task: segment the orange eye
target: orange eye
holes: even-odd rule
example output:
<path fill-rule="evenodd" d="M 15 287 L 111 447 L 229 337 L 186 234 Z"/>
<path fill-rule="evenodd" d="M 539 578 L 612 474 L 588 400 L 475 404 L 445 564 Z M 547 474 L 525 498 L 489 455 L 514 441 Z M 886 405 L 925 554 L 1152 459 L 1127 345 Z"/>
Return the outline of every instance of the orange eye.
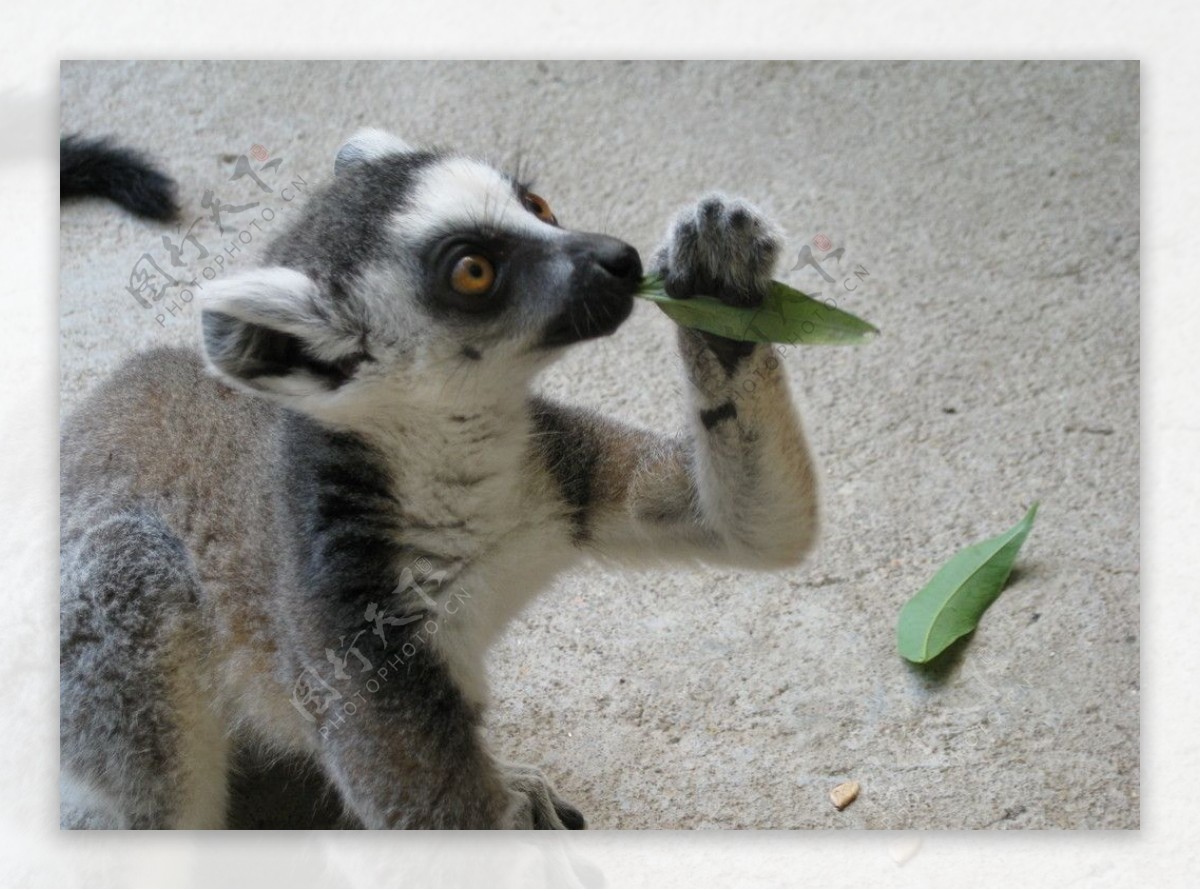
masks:
<path fill-rule="evenodd" d="M 479 254 L 471 254 L 462 257 L 455 263 L 450 276 L 450 285 L 457 293 L 469 296 L 479 296 L 485 294 L 492 286 L 495 281 L 495 269 L 489 260 Z"/>
<path fill-rule="evenodd" d="M 526 193 L 524 199 L 524 203 L 527 209 L 543 221 L 553 225 L 557 225 L 557 219 L 545 199 L 533 193 Z"/>

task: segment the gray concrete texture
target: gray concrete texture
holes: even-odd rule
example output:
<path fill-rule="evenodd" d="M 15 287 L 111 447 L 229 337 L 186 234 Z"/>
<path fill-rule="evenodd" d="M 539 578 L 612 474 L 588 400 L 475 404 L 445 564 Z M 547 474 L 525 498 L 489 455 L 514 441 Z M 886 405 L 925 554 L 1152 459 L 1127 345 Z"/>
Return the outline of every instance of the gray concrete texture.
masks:
<path fill-rule="evenodd" d="M 790 238 L 779 277 L 874 321 L 884 334 L 870 346 L 788 348 L 785 361 L 822 472 L 823 534 L 819 548 L 801 569 L 771 574 L 708 568 L 618 573 L 591 567 L 566 577 L 520 618 L 491 656 L 495 703 L 487 733 L 501 756 L 541 765 L 597 828 L 1133 828 L 1139 825 L 1139 70 L 1136 63 L 154 63 L 65 63 L 62 69 L 62 129 L 116 135 L 157 155 L 180 182 L 185 224 L 216 254 L 238 237 L 218 231 L 201 204 L 206 189 L 228 203 L 262 202 L 226 220 L 253 237 L 226 263 L 247 266 L 293 208 L 279 186 L 303 178 L 295 197 L 331 176 L 331 156 L 346 135 L 366 124 L 510 163 L 520 155 L 565 225 L 619 235 L 649 254 L 676 208 L 711 188 L 745 196 L 769 211 Z M 63 410 L 127 354 L 153 343 L 194 341 L 192 307 L 157 322 L 124 288 L 143 252 L 170 269 L 161 236 L 183 234 L 88 200 L 62 209 L 61 356 Z M 910 666 L 895 653 L 897 611 L 958 548 L 1011 527 L 1034 499 L 1043 505 L 1010 584 L 973 635 L 928 669 Z M 681 424 L 680 370 L 668 320 L 647 303 L 610 339 L 579 347 L 543 379 L 545 391 L 660 430 Z M 263 174 L 270 195 L 246 177 L 231 183 L 237 157 L 258 143 L 283 163 Z M 845 251 L 826 282 L 812 266 L 788 271 L 818 234 Z M 848 778 L 862 783 L 861 798 L 839 813 L 827 792 Z M 278 218 L 247 228 L 265 206 Z"/>

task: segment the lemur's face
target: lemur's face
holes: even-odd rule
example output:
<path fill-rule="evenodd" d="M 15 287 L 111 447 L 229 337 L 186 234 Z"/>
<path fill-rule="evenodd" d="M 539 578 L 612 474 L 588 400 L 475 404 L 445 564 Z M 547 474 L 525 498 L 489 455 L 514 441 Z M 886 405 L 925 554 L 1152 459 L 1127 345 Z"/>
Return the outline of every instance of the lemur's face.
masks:
<path fill-rule="evenodd" d="M 636 249 L 614 238 L 561 228 L 549 204 L 521 182 L 479 161 L 447 153 L 417 150 L 385 134 L 367 130 L 339 151 L 333 184 L 309 202 L 301 219 L 268 250 L 269 267 L 208 288 L 202 314 L 206 355 L 212 368 L 239 386 L 310 403 L 344 402 L 369 389 L 403 386 L 414 399 L 453 384 L 458 392 L 518 386 L 570 344 L 612 333 L 629 316 L 643 269 Z"/>
<path fill-rule="evenodd" d="M 628 317 L 643 268 L 635 249 L 614 238 L 562 229 L 547 202 L 516 181 L 479 162 L 464 158 L 433 158 L 414 169 L 414 184 L 408 198 L 387 220 L 388 233 L 402 258 L 403 274 L 425 320 L 442 329 L 464 355 L 496 348 L 537 353 L 613 332 Z"/>

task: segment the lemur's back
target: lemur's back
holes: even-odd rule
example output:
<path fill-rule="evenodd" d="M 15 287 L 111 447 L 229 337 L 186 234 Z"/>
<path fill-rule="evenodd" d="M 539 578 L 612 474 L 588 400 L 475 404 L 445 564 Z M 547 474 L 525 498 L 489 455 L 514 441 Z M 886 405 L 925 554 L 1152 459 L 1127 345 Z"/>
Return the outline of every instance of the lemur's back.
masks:
<path fill-rule="evenodd" d="M 137 812 L 144 812 L 148 825 L 160 824 L 169 789 L 142 786 L 125 776 L 164 773 L 129 761 L 171 764 L 163 784 L 202 787 L 227 767 L 228 746 L 223 736 L 242 716 L 241 700 L 288 703 L 274 658 L 271 594 L 278 556 L 263 545 L 274 539 L 275 510 L 271 488 L 281 410 L 267 402 L 237 393 L 206 374 L 199 356 L 188 350 L 160 349 L 133 358 L 97 388 L 64 423 L 61 445 L 61 727 L 63 751 L 65 823 L 95 827 L 139 827 Z M 193 808 L 175 815 L 179 824 L 222 824 L 224 791 L 193 795 Z M 76 776 L 109 776 L 133 798 L 117 806 L 94 805 L 94 797 L 111 793 Z M 86 813 L 125 812 L 136 814 L 121 824 L 71 822 L 72 805 Z"/>
<path fill-rule="evenodd" d="M 278 446 L 275 438 L 283 412 L 269 402 L 237 393 L 205 372 L 201 358 L 191 350 L 164 348 L 138 355 L 101 384 L 64 423 L 61 446 L 62 543 L 65 551 L 75 538 L 116 508 L 154 513 L 186 544 L 200 574 L 210 577 L 233 560 L 240 565 L 239 574 L 262 563 L 264 554 L 225 552 L 262 536 L 263 527 L 274 520 L 269 484 Z M 239 534 L 249 520 L 257 524 L 255 535 Z"/>

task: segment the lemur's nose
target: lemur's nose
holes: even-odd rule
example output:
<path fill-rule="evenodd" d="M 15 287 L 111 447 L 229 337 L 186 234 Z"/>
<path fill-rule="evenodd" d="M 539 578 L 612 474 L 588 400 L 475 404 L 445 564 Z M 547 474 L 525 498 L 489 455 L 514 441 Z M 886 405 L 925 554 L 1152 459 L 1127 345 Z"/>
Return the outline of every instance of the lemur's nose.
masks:
<path fill-rule="evenodd" d="M 642 266 L 639 254 L 631 245 L 615 240 L 598 256 L 598 263 L 611 275 L 620 279 L 640 279 L 642 275 Z"/>
<path fill-rule="evenodd" d="M 541 346 L 558 347 L 613 333 L 630 314 L 642 274 L 642 264 L 638 252 L 625 242 L 605 235 L 585 233 L 571 233 L 562 241 L 553 242 L 570 259 L 571 271 L 569 280 L 561 283 L 566 286 L 552 293 L 558 312 L 544 331 Z"/>
<path fill-rule="evenodd" d="M 642 263 L 637 250 L 628 244 L 618 239 L 602 235 L 593 235 L 589 237 L 588 253 L 593 262 L 609 275 L 619 280 L 629 282 L 639 282 L 642 276 Z"/>

